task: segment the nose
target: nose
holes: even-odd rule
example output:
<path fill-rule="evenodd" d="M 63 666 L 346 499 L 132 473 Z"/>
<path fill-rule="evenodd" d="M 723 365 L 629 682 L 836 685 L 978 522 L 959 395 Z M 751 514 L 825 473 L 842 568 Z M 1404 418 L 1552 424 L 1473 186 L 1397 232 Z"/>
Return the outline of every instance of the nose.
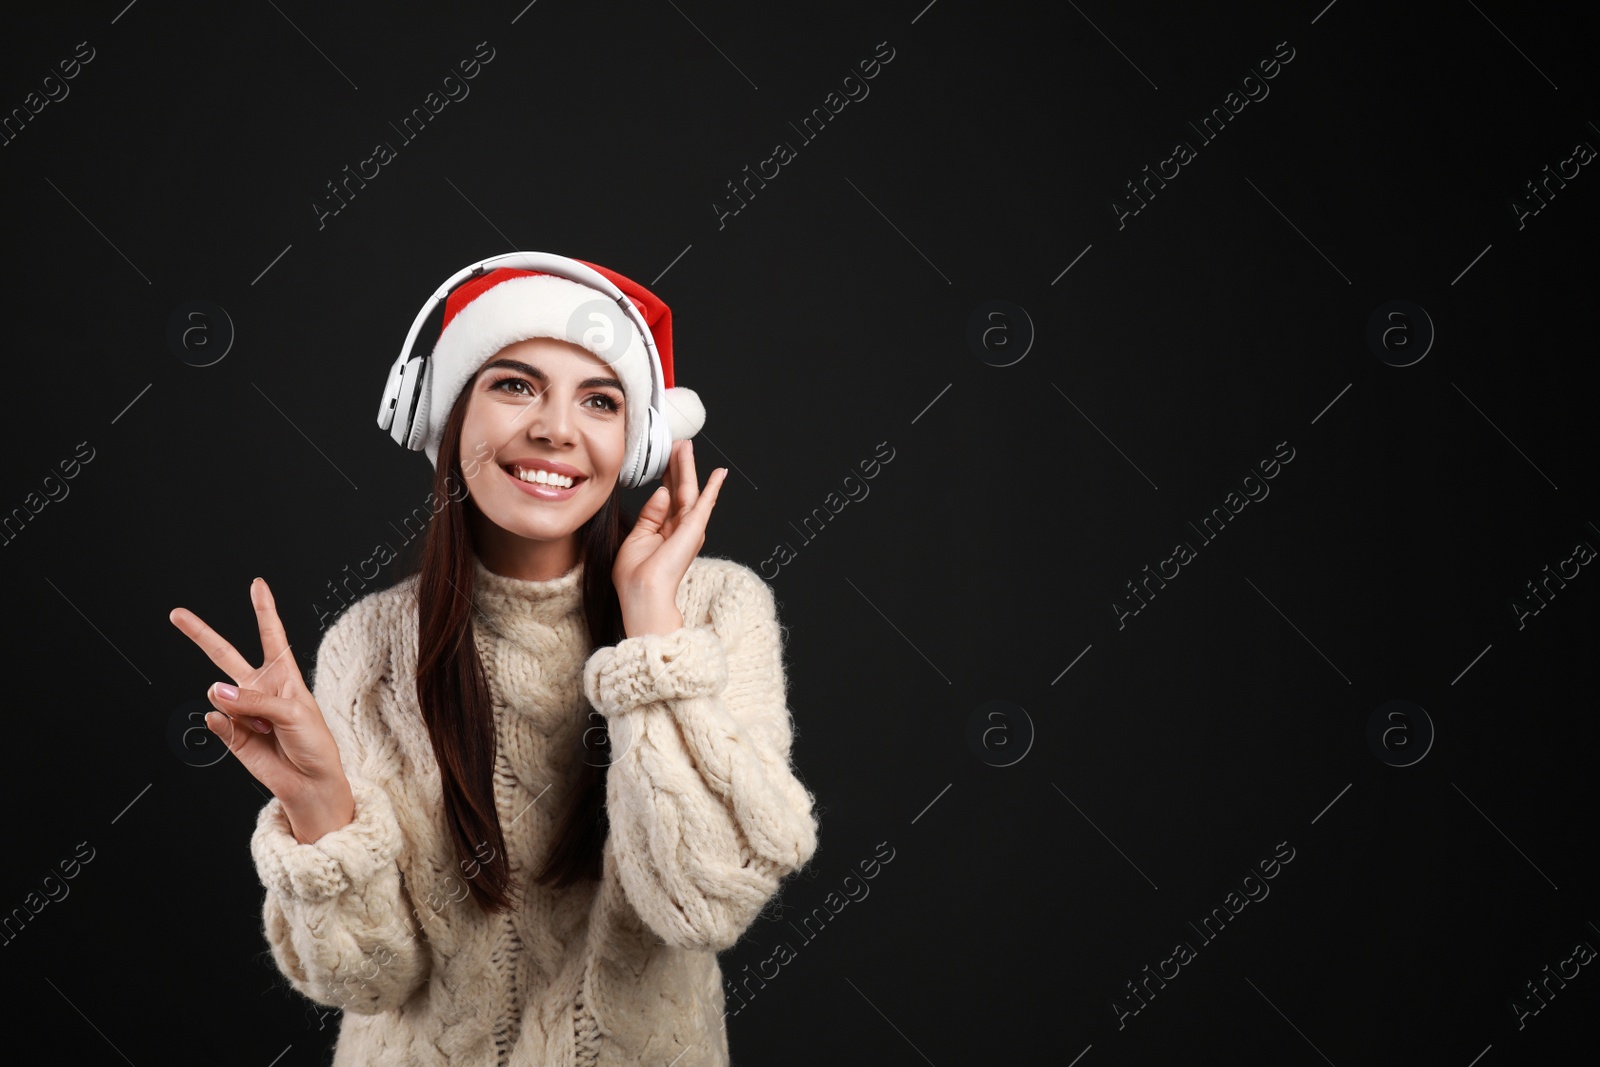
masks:
<path fill-rule="evenodd" d="M 527 431 L 530 437 L 547 440 L 554 444 L 561 444 L 571 440 L 574 434 L 573 425 L 573 415 L 567 400 L 556 387 L 550 386 L 541 391 L 540 395 L 528 406 L 527 421 Z"/>

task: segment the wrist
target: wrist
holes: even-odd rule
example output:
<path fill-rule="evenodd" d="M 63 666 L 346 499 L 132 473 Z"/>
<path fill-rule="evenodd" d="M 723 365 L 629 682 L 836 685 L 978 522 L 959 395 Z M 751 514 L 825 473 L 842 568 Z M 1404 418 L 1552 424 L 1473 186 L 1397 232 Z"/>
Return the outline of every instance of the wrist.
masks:
<path fill-rule="evenodd" d="M 623 615 L 624 630 L 627 637 L 668 634 L 684 625 L 683 617 L 674 604 L 653 605 L 631 612 L 625 609 Z"/>
<path fill-rule="evenodd" d="M 348 780 L 341 772 L 336 780 L 315 784 L 286 797 L 280 797 L 280 803 L 298 843 L 313 843 L 327 833 L 345 826 L 354 820 L 355 812 L 354 794 Z"/>

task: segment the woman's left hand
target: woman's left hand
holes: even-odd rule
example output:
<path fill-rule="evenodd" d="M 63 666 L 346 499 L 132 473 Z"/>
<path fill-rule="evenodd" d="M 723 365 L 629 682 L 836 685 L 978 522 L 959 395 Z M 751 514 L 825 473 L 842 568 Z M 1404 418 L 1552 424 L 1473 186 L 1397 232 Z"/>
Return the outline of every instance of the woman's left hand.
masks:
<path fill-rule="evenodd" d="M 619 548 L 611 576 L 622 608 L 625 632 L 629 637 L 652 633 L 667 634 L 684 624 L 676 605 L 676 594 L 684 575 L 704 544 L 707 524 L 728 470 L 722 467 L 713 471 L 703 492 L 698 485 L 691 440 L 674 441 L 663 483 L 640 510 L 636 525 Z"/>

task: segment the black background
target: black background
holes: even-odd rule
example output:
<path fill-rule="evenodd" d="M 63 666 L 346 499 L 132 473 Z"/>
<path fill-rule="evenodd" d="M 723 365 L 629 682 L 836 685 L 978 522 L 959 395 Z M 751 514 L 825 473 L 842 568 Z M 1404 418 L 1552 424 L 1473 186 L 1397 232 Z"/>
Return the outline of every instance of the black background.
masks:
<path fill-rule="evenodd" d="M 258 658 L 248 583 L 268 577 L 304 671 L 320 637 L 317 603 L 427 495 L 429 464 L 396 448 L 372 419 L 406 326 L 433 288 L 461 265 L 519 247 L 589 258 L 648 284 L 673 307 L 678 379 L 707 403 L 699 470 L 730 466 L 705 552 L 765 568 L 785 622 L 797 769 L 820 802 L 821 850 L 721 963 L 731 979 L 788 940 L 797 955 L 728 1023 L 734 1063 L 1333 1063 L 1542 1064 L 1591 1047 L 1600 979 L 1586 966 L 1538 1014 L 1524 984 L 1600 938 L 1594 847 L 1595 578 L 1586 565 L 1534 615 L 1526 584 L 1600 539 L 1593 441 L 1593 163 L 1520 224 L 1512 202 L 1582 141 L 1598 147 L 1593 18 L 1502 3 L 1134 5 L 574 3 L 205 5 L 116 1 L 7 12 L 0 105 L 9 114 L 84 40 L 95 58 L 1 150 L 12 447 L 0 488 L 7 529 L 0 588 L 8 606 L 4 914 L 12 914 L 86 841 L 95 858 L 1 948 L 12 1032 L 46 1036 L 67 1063 L 325 1063 L 335 1030 L 274 972 L 247 842 L 265 791 L 231 760 L 198 768 L 171 741 L 218 674 L 166 615 L 183 604 Z M 1373 311 L 1395 299 L 1423 307 L 1437 334 L 1424 359 L 1399 368 L 1366 342 Z M 1435 735 L 1420 761 L 1393 767 L 1367 741 L 1373 711 L 1392 699 L 1422 707 Z M 1209 145 L 1189 129 L 1282 42 L 1295 56 Z M 391 129 L 485 40 L 495 57 L 410 145 Z M 1210 945 L 1191 930 L 1283 842 L 1295 857 Z M 884 842 L 895 857 L 809 944 L 793 928 Z M 883 42 L 894 56 L 811 143 L 791 130 Z M 1284 442 L 1293 456 L 1210 544 L 1196 525 Z M 1182 138 L 1197 156 L 1120 229 L 1113 203 Z M 313 203 L 384 139 L 397 157 L 320 229 Z M 197 299 L 224 308 L 236 335 L 218 363 L 219 320 L 184 353 L 167 344 L 174 312 Z M 797 157 L 720 227 L 715 204 L 782 139 Z M 1198 955 L 1119 1029 L 1115 1005 L 1183 939 Z M 1114 606 L 1183 539 L 1197 556 L 1121 626 Z M 988 351 L 967 343 L 972 316 L 991 299 L 1026 309 L 1001 321 Z M 894 458 L 835 516 L 846 477 L 883 444 Z M 1412 760 L 1427 730 L 1414 714 L 1383 755 Z M 968 728 L 998 700 L 1013 709 L 974 747 Z M 83 441 L 94 453 L 70 482 L 51 478 Z M 818 507 L 832 519 L 808 542 L 796 527 Z"/>

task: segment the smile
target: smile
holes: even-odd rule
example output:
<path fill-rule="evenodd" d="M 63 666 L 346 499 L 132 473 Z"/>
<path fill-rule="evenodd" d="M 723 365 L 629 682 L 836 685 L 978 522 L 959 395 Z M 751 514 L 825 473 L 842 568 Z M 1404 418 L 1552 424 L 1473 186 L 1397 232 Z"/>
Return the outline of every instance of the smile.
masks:
<path fill-rule="evenodd" d="M 526 471 L 521 468 L 503 467 L 501 468 L 514 483 L 518 489 L 537 499 L 557 501 L 570 498 L 587 479 L 583 478 L 573 479 L 559 475 L 553 475 L 543 471 Z"/>

